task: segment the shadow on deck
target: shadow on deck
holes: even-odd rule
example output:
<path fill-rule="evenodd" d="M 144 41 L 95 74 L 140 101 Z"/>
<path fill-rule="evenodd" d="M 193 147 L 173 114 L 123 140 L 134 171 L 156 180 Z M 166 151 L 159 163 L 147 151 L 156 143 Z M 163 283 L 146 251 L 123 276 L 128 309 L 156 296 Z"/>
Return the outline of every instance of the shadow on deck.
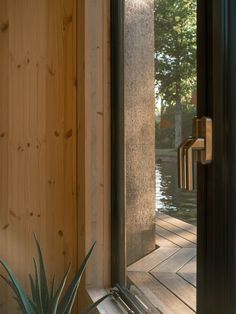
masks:
<path fill-rule="evenodd" d="M 156 226 L 156 243 L 159 248 L 135 263 L 128 267 L 128 278 L 131 283 L 139 289 L 155 308 L 157 313 L 170 314 L 187 314 L 196 312 L 196 238 L 197 232 L 196 227 L 182 221 L 158 212 Z"/>

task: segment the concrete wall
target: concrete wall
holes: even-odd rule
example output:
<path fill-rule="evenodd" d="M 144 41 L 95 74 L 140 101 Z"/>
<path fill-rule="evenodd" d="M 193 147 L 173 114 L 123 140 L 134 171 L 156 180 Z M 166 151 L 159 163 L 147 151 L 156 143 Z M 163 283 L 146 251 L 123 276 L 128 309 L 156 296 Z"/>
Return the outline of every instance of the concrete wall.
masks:
<path fill-rule="evenodd" d="M 155 156 L 154 143 L 155 139 L 154 124 L 154 27 L 153 0 L 126 0 L 125 5 L 125 112 L 126 161 L 126 230 L 127 252 L 127 264 L 134 262 L 150 252 L 155 248 L 155 231 L 154 227 L 155 211 L 155 189 L 154 185 L 155 165 Z"/>

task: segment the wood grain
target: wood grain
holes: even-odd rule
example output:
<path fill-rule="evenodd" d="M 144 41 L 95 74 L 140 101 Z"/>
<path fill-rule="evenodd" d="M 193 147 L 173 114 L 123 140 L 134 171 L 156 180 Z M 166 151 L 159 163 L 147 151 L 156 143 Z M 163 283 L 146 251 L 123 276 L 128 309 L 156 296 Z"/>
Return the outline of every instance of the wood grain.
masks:
<path fill-rule="evenodd" d="M 148 272 L 152 270 L 152 269 L 156 267 L 171 256 L 177 252 L 179 248 L 159 248 L 146 256 L 135 263 L 134 263 L 127 268 L 127 271 L 141 271 Z"/>
<path fill-rule="evenodd" d="M 196 289 L 182 278 L 176 274 L 174 273 L 155 273 L 155 278 L 156 278 L 166 287 L 193 310 L 194 311 L 196 312 Z"/>
<path fill-rule="evenodd" d="M 181 247 L 187 247 L 191 248 L 192 247 L 196 247 L 196 244 L 186 239 L 181 236 L 159 226 L 156 226 L 156 233 L 161 236 L 165 238 L 169 241 Z"/>
<path fill-rule="evenodd" d="M 4 1 L 0 1 L 0 74 L 1 72 L 0 79 L 0 252 L 2 257 L 6 258 L 7 256 L 8 245 L 7 241 L 8 237 L 9 218 L 8 201 L 8 192 L 9 188 L 8 181 L 8 150 L 9 140 L 8 142 L 9 132 L 8 134 L 9 126 L 8 114 L 9 108 L 9 21 L 7 5 L 7 0 L 2 0 Z M 1 293 L 0 300 L 0 312 L 4 308 L 4 304 L 8 303 L 8 291 L 2 281 L 0 281 L 0 289 Z"/>
<path fill-rule="evenodd" d="M 0 86 L 1 134 L 5 134 L 0 140 L 0 179 L 0 185 L 4 184 L 0 190 L 1 213 L 0 221 L 1 255 L 14 269 L 23 285 L 28 289 L 28 273 L 32 271 L 32 258 L 35 253 L 35 247 L 33 239 L 33 231 L 37 234 L 45 257 L 49 279 L 55 271 L 58 281 L 71 260 L 73 273 L 77 268 L 78 236 L 76 182 L 77 178 L 76 169 L 76 148 L 77 144 L 76 125 L 76 30 L 76 0 L 28 1 L 9 0 L 0 2 L 0 38 L 1 56 L 0 66 L 1 73 Z M 12 300 L 12 292 L 8 291 L 9 297 L 5 299 L 0 312 L 13 314 L 18 311 L 18 306 Z"/>
<path fill-rule="evenodd" d="M 129 272 L 129 278 L 132 283 L 139 287 L 139 288 L 151 302 L 155 307 L 161 311 L 161 313 L 168 314 L 178 314 L 176 313 L 186 314 L 195 313 L 193 311 L 171 292 L 158 281 L 149 274 L 144 272 Z"/>
<path fill-rule="evenodd" d="M 165 314 L 169 311 L 172 313 L 178 313 L 177 310 L 171 309 L 171 305 L 167 301 L 172 299 L 172 305 L 180 301 L 187 306 L 186 312 L 190 310 L 196 313 L 196 236 L 191 225 L 180 221 L 164 214 L 159 213 L 157 218 L 156 227 L 156 243 L 159 248 L 127 268 L 128 277 L 138 290 L 144 294 L 145 298 L 149 300 L 153 305 L 157 307 L 157 310 Z M 161 300 L 157 298 L 161 296 Z"/>
<path fill-rule="evenodd" d="M 196 277 L 197 269 L 197 264 L 196 257 L 195 257 L 192 259 L 178 271 L 178 274 L 183 278 L 190 283 L 195 287 L 196 287 L 196 283 L 197 279 Z"/>
<path fill-rule="evenodd" d="M 176 244 L 161 236 L 160 234 L 156 233 L 156 238 L 155 236 L 156 241 L 156 245 L 160 247 L 171 247 L 180 248 L 180 246 Z"/>
<path fill-rule="evenodd" d="M 109 0 L 88 0 L 85 3 L 85 82 L 84 90 L 85 96 L 84 104 L 85 108 L 85 130 L 84 139 L 86 143 L 85 152 L 85 169 L 86 173 L 85 188 L 85 209 L 86 213 L 85 222 L 85 239 L 87 249 L 96 239 L 96 248 L 89 264 L 86 274 L 87 287 L 108 287 L 110 284 L 111 261 L 110 250 L 110 242 L 111 238 L 110 234 L 110 215 L 111 211 L 110 204 L 110 168 L 111 164 L 110 113 L 110 4 Z"/>
<path fill-rule="evenodd" d="M 156 225 L 161 227 L 169 231 L 170 231 L 175 234 L 182 237 L 183 238 L 191 242 L 196 244 L 197 242 L 197 240 L 196 235 L 183 229 L 178 227 L 178 226 L 171 224 L 163 220 L 157 218 Z"/>
<path fill-rule="evenodd" d="M 177 226 L 182 229 L 192 233 L 196 235 L 197 235 L 197 227 L 195 226 L 185 222 L 179 219 L 177 219 L 168 215 L 161 213 L 157 213 L 157 218 L 161 220 L 163 220 L 169 223 L 175 225 L 173 226 Z"/>
<path fill-rule="evenodd" d="M 193 248 L 183 248 L 179 250 L 169 258 L 164 261 L 152 270 L 152 273 L 159 272 L 167 272 L 165 273 L 172 272 L 176 272 L 188 262 L 196 255 L 196 250 Z"/>
<path fill-rule="evenodd" d="M 9 262 L 23 283 L 29 289 L 27 275 L 32 269 L 31 256 L 35 255 L 35 249 L 32 234 L 36 233 L 40 241 L 50 277 L 54 271 L 60 278 L 69 262 L 73 262 L 72 273 L 77 269 L 94 240 L 98 242 L 87 273 L 82 303 L 87 301 L 85 287 L 90 286 L 98 287 L 110 285 L 110 104 L 110 1 L 58 0 L 47 1 L 19 0 L 2 0 L 0 4 L 0 190 L 0 244 L 1 256 Z M 0 287 L 0 300 L 1 312 L 14 314 L 17 309 L 12 300 L 12 295 L 1 282 Z"/>

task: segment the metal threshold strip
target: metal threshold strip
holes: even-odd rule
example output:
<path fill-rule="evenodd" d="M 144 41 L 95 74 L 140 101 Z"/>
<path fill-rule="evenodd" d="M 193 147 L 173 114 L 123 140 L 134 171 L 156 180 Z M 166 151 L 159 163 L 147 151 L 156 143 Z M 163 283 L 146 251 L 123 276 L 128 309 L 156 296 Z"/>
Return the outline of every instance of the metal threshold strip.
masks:
<path fill-rule="evenodd" d="M 118 284 L 116 284 L 114 288 L 113 287 L 111 291 L 113 295 L 113 296 L 116 301 L 125 312 L 126 313 L 139 314 L 143 314 L 150 313 L 149 307 L 143 302 L 139 296 L 130 292 L 129 289 L 125 288 Z"/>

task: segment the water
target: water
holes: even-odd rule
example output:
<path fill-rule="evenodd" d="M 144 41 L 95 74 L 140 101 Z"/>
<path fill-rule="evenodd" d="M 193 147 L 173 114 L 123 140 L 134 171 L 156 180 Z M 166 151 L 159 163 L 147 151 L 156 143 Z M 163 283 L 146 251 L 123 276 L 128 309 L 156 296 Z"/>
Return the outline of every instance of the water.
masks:
<path fill-rule="evenodd" d="M 189 223 L 196 225 L 197 221 L 197 212 L 196 195 L 196 191 L 191 192 L 178 189 L 178 180 L 177 161 L 172 161 L 170 162 L 161 162 L 156 164 L 156 210 L 163 212 L 169 215 L 182 220 Z"/>

